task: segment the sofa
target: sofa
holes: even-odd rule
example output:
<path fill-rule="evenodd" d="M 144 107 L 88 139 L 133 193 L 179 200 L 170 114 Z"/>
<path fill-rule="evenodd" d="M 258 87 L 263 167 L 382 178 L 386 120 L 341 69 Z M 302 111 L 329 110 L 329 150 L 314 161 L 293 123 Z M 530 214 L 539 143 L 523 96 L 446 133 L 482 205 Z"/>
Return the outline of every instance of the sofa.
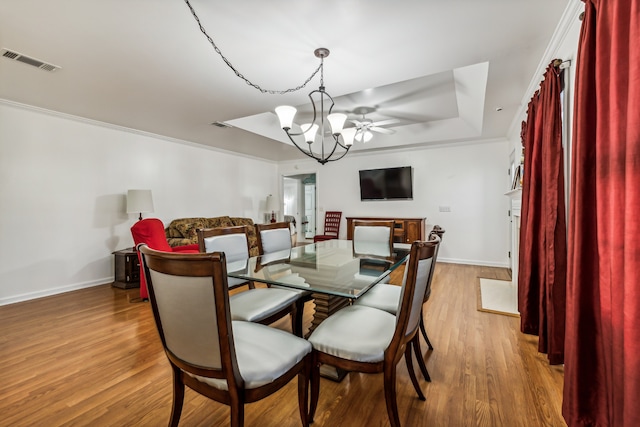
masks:
<path fill-rule="evenodd" d="M 249 250 L 250 256 L 257 256 L 259 253 L 253 220 L 250 218 L 246 218 L 223 216 L 218 217 L 206 218 L 202 217 L 186 218 L 173 219 L 165 229 L 165 234 L 168 242 L 171 247 L 175 247 L 194 244 L 198 243 L 196 231 L 199 228 L 211 228 L 237 226 L 245 225 L 248 226 L 248 232 Z"/>

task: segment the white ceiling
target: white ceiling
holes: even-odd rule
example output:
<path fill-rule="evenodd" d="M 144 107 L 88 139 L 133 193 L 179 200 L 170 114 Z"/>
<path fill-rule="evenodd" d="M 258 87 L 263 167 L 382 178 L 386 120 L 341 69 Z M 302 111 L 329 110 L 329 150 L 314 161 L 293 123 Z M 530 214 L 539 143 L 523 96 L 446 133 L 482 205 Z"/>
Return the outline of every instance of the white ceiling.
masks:
<path fill-rule="evenodd" d="M 365 117 L 374 121 L 399 119 L 386 127 L 396 131 L 391 135 L 376 134 L 371 142 L 355 145 L 353 150 L 378 149 L 505 137 L 520 108 L 530 82 L 569 0 L 329 0 L 321 1 L 269 0 L 190 0 L 204 27 L 228 60 L 247 78 L 264 89 L 283 90 L 301 85 L 320 64 L 312 51 L 323 46 L 332 52 L 325 61 L 324 84 L 336 103 L 335 110 L 351 112 L 361 106 L 375 109 Z M 0 98 L 121 126 L 273 160 L 285 160 L 304 157 L 286 141 L 273 111 L 278 104 L 307 105 L 309 92 L 321 84 L 317 75 L 303 90 L 285 95 L 262 94 L 238 78 L 219 56 L 200 31 L 184 0 L 0 0 L 0 47 L 62 67 L 50 73 L 7 58 L 0 58 Z M 234 128 L 216 128 L 211 122 L 226 122 Z M 350 113 L 349 118 L 361 120 L 362 116 Z"/>

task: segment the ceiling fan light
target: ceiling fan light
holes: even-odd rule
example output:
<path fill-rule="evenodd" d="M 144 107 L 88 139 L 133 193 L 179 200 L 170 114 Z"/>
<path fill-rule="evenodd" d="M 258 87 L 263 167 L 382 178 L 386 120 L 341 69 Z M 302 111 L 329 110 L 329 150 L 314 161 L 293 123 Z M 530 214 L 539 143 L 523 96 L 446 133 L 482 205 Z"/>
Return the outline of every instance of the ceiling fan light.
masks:
<path fill-rule="evenodd" d="M 281 128 L 285 130 L 291 130 L 294 117 L 297 111 L 295 107 L 283 105 L 275 108 L 275 111 L 279 119 Z"/>
<path fill-rule="evenodd" d="M 355 134 L 356 136 L 356 128 L 345 128 L 347 129 L 343 129 L 341 134 L 343 139 L 343 143 L 348 147 L 353 145 Z"/>
<path fill-rule="evenodd" d="M 333 135 L 337 135 L 341 133 L 343 129 L 344 125 L 348 115 L 341 113 L 333 113 L 326 116 L 330 124 Z"/>
<path fill-rule="evenodd" d="M 300 127 L 304 134 L 305 141 L 309 144 L 313 143 L 315 139 L 317 131 L 318 131 L 318 125 L 316 124 L 312 124 L 308 123 L 306 124 L 302 124 Z"/>
<path fill-rule="evenodd" d="M 369 130 L 365 130 L 360 132 L 355 135 L 355 139 L 356 141 L 365 143 L 371 140 L 373 136 L 373 135 Z"/>

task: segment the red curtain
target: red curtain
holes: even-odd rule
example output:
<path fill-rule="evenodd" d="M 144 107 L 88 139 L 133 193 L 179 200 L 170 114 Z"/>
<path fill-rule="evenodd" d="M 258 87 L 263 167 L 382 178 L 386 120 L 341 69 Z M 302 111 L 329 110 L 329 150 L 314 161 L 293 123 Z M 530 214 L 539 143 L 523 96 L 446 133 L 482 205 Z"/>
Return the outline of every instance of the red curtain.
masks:
<path fill-rule="evenodd" d="M 521 332 L 539 336 L 539 351 L 547 354 L 551 364 L 563 364 L 564 352 L 566 287 L 566 227 L 561 106 L 560 96 L 562 85 L 560 71 L 552 62 L 546 70 L 543 81 L 528 106 L 527 119 L 523 124 L 524 166 L 521 217 L 518 292 L 518 304 L 521 317 Z"/>
<path fill-rule="evenodd" d="M 636 0 L 586 0 L 577 61 L 574 117 L 568 258 L 566 346 L 563 414 L 569 426 L 640 426 L 640 282 L 640 2 Z"/>

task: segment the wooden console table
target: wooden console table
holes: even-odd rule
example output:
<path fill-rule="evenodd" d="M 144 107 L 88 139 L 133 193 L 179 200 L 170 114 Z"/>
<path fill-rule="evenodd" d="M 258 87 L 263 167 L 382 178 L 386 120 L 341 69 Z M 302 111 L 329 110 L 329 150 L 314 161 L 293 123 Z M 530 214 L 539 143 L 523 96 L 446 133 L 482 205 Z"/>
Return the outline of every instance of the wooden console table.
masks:
<path fill-rule="evenodd" d="M 353 240 L 353 220 L 394 220 L 394 241 L 402 243 L 411 243 L 417 240 L 425 240 L 426 218 L 399 218 L 377 217 L 347 217 L 347 240 Z"/>

